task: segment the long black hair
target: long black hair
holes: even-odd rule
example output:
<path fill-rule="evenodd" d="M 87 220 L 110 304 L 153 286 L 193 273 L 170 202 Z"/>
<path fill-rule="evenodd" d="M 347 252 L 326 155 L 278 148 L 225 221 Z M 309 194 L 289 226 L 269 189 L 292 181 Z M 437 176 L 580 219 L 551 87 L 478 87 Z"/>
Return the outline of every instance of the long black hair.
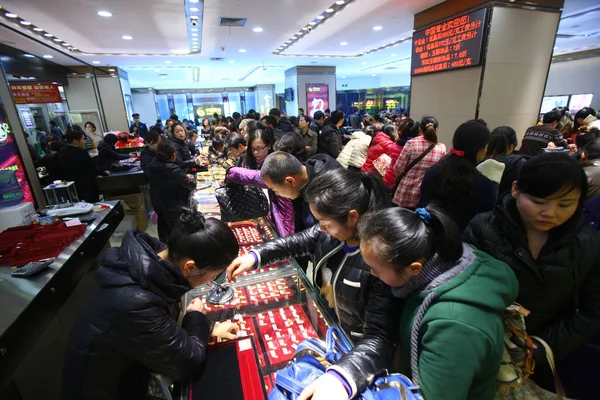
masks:
<path fill-rule="evenodd" d="M 315 178 L 308 186 L 304 194 L 304 199 L 321 214 L 331 218 L 343 224 L 347 221 L 348 215 L 351 210 L 356 210 L 361 216 L 368 211 L 379 210 L 390 206 L 390 201 L 387 189 L 378 175 L 370 173 L 360 173 L 340 168 L 325 173 Z"/>
<path fill-rule="evenodd" d="M 248 148 L 247 146 L 246 156 L 244 160 L 245 165 L 244 166 L 250 169 L 258 170 L 258 165 L 255 157 L 252 150 L 252 145 L 253 141 L 257 139 L 261 139 L 266 147 L 270 145 L 269 154 L 275 150 L 273 148 L 275 141 L 273 132 L 271 128 L 262 126 L 262 128 L 257 128 L 253 130 L 249 131 Z"/>
<path fill-rule="evenodd" d="M 410 118 L 406 118 L 400 121 L 399 128 L 399 134 L 397 142 L 398 146 L 404 147 L 407 141 L 419 135 L 419 131 L 420 123 Z"/>
<path fill-rule="evenodd" d="M 455 132 L 453 139 L 453 150 L 464 153 L 460 155 L 450 153 L 444 157 L 439 161 L 440 179 L 440 185 L 436 190 L 440 200 L 456 197 L 461 198 L 467 198 L 473 191 L 476 179 L 482 174 L 476 169 L 478 152 L 485 148 L 489 141 L 490 137 L 490 132 L 487 127 L 477 122 L 470 121 L 460 125 Z"/>
<path fill-rule="evenodd" d="M 491 134 L 486 155 L 486 158 L 491 159 L 508 155 L 508 147 L 512 144 L 515 148 L 518 143 L 516 132 L 513 128 L 506 126 L 501 126 L 494 129 Z"/>
<path fill-rule="evenodd" d="M 554 194 L 559 193 L 565 195 L 575 190 L 579 190 L 581 194 L 579 204 L 582 205 L 585 200 L 588 189 L 588 184 L 587 177 L 580 163 L 575 158 L 565 154 L 546 153 L 534 157 L 528 160 L 523 166 L 517 179 L 517 191 L 539 198 L 546 198 Z"/>
<path fill-rule="evenodd" d="M 213 218 L 205 219 L 201 213 L 193 209 L 189 209 L 181 215 L 180 219 L 171 233 L 168 240 L 168 257 L 170 261 L 177 262 L 187 259 L 192 259 L 201 273 L 224 270 L 237 256 L 239 249 L 237 239 L 226 223 Z"/>
<path fill-rule="evenodd" d="M 234 148 L 238 148 L 239 146 L 240 145 L 247 146 L 247 142 L 245 138 L 240 134 L 234 132 L 227 136 L 225 140 L 225 146 L 227 149 Z"/>
<path fill-rule="evenodd" d="M 423 217 L 416 212 L 407 209 L 394 207 L 368 213 L 358 222 L 358 232 L 361 242 L 373 248 L 379 259 L 393 266 L 395 270 L 399 272 L 414 262 L 427 259 L 437 253 L 444 261 L 457 261 L 462 255 L 463 251 L 461 235 L 456 223 L 436 205 L 433 203 L 425 208 L 427 216 Z"/>
<path fill-rule="evenodd" d="M 437 130 L 439 127 L 439 122 L 435 117 L 431 116 L 424 116 L 420 123 L 420 128 L 423 133 L 424 138 L 428 141 L 432 143 L 436 144 L 438 143 Z"/>

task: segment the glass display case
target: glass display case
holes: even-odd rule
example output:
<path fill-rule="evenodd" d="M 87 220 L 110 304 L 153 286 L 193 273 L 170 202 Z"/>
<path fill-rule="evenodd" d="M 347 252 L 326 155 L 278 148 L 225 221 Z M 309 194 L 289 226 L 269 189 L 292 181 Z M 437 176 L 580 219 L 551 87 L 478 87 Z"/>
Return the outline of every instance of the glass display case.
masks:
<path fill-rule="evenodd" d="M 260 377 L 264 386 L 264 396 L 268 394 L 275 382 L 276 371 L 288 365 L 294 354 L 296 347 L 304 340 L 310 338 L 325 338 L 329 326 L 338 326 L 336 318 L 294 259 L 276 261 L 260 269 L 249 271 L 238 278 L 236 282 L 229 285 L 235 292 L 233 297 L 227 304 L 217 305 L 206 302 L 206 298 L 214 287 L 212 284 L 204 285 L 187 293 L 184 299 L 186 307 L 192 299 L 199 297 L 205 302 L 206 315 L 214 322 L 235 321 L 240 327 L 239 337 L 253 336 L 254 349 L 258 360 Z M 229 224 L 236 235 L 240 244 L 240 254 L 246 254 L 251 248 L 275 237 L 275 233 L 264 218 L 255 220 Z M 190 392 L 193 383 L 183 384 L 176 398 L 191 399 Z M 210 338 L 211 346 L 218 346 L 220 341 L 215 338 Z"/>

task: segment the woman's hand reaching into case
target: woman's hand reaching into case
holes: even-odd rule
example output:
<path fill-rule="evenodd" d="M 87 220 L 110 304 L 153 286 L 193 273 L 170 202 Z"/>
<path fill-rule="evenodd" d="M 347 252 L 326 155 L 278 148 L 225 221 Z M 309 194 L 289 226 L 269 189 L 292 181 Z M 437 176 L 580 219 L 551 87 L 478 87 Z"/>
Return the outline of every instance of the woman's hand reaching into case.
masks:
<path fill-rule="evenodd" d="M 227 269 L 227 277 L 230 282 L 235 282 L 237 277 L 247 271 L 253 268 L 255 264 L 255 260 L 254 256 L 250 254 L 246 254 L 235 259 L 230 265 Z"/>

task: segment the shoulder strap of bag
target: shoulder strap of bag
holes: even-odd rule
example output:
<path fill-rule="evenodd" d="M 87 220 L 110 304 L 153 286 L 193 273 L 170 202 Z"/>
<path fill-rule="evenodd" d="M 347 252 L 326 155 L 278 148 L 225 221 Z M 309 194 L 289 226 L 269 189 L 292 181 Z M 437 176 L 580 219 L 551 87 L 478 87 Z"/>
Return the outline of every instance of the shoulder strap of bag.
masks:
<path fill-rule="evenodd" d="M 396 182 L 394 187 L 392 191 L 392 195 L 396 192 L 402 178 L 417 164 L 430 152 L 431 152 L 436 145 L 436 144 L 432 143 L 428 148 L 411 163 L 407 166 L 403 172 L 396 178 Z"/>
<path fill-rule="evenodd" d="M 552 349 L 550 347 L 544 340 L 537 336 L 530 336 L 538 342 L 544 347 L 547 360 L 552 371 L 554 378 L 555 387 L 558 400 L 566 399 L 567 397 L 564 388 L 557 372 L 554 358 Z"/>

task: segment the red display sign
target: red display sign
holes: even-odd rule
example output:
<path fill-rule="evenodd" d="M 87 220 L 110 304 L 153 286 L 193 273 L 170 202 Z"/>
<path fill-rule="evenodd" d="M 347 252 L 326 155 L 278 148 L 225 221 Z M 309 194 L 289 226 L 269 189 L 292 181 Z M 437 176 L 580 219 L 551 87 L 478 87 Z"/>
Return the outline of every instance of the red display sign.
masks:
<path fill-rule="evenodd" d="M 16 104 L 37 104 L 58 103 L 62 103 L 62 101 L 58 87 L 58 85 L 52 84 L 11 84 L 11 89 L 15 103 Z"/>
<path fill-rule="evenodd" d="M 484 8 L 422 30 L 416 31 L 413 36 L 412 61 L 412 76 L 479 65 L 481 62 L 481 58 L 486 21 L 487 9 Z"/>
<path fill-rule="evenodd" d="M 315 113 L 318 111 L 325 111 L 329 106 L 328 102 L 329 96 L 328 84 L 306 84 L 307 106 L 310 118 L 313 118 Z"/>

